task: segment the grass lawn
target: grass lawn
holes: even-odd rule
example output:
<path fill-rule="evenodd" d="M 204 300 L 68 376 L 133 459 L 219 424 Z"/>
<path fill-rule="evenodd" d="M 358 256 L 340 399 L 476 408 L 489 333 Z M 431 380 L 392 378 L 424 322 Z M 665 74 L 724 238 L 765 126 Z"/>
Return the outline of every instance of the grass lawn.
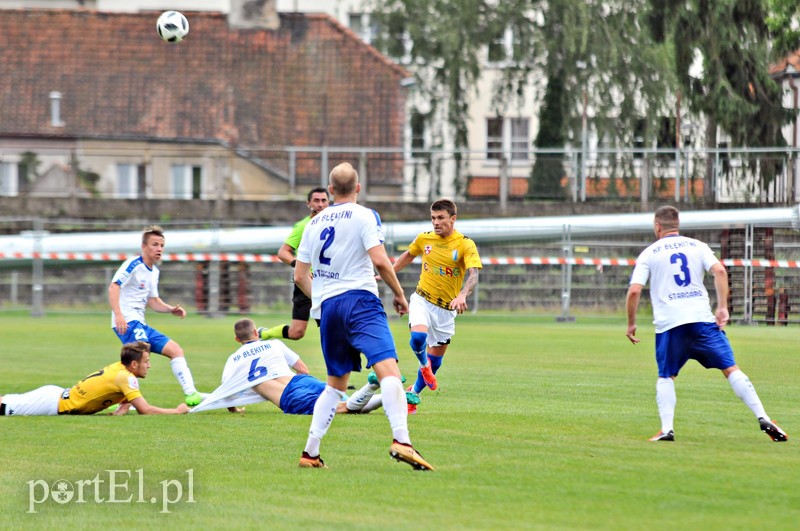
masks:
<path fill-rule="evenodd" d="M 414 444 L 438 470 L 432 473 L 417 472 L 388 458 L 391 431 L 381 410 L 362 416 L 337 416 L 321 447 L 329 470 L 301 470 L 296 466 L 306 438 L 311 417 L 284 415 L 268 403 L 248 407 L 245 416 L 219 411 L 183 416 L 0 417 L 0 511 L 3 529 L 108 528 L 117 525 L 145 528 L 198 529 L 642 529 L 664 526 L 680 529 L 749 529 L 796 526 L 800 516 L 800 411 L 798 332 L 797 328 L 731 326 L 728 331 L 740 367 L 749 375 L 768 411 L 791 436 L 787 444 L 772 443 L 720 374 L 690 362 L 677 380 L 676 443 L 648 443 L 646 438 L 658 431 L 652 330 L 644 313 L 640 319 L 641 344 L 634 346 L 626 340 L 624 318 L 580 319 L 575 323 L 556 323 L 552 318 L 482 314 L 460 316 L 454 340 L 439 373 L 440 390 L 423 392 L 418 414 L 408 418 Z M 0 314 L 0 394 L 28 391 L 47 383 L 67 387 L 118 358 L 119 343 L 109 328 L 109 314 L 64 312 L 37 319 L 15 312 Z M 192 316 L 183 321 L 151 313 L 148 322 L 182 344 L 199 389 L 210 392 L 218 383 L 225 358 L 236 349 L 232 328 L 237 316 L 214 319 Z M 183 396 L 164 357 L 153 356 L 153 367 L 141 386 L 147 401 L 173 408 Z M 303 341 L 287 343 L 302 356 L 315 376 L 325 378 L 316 329 L 312 326 Z M 413 378 L 416 362 L 409 349 L 404 321 L 391 319 L 405 375 Z M 54 501 L 57 480 L 69 481 L 75 497 L 67 504 Z M 285 315 L 254 315 L 257 325 L 273 325 Z M 367 374 L 353 374 L 353 384 L 361 385 Z M 83 503 L 77 503 L 77 484 L 83 483 Z"/>

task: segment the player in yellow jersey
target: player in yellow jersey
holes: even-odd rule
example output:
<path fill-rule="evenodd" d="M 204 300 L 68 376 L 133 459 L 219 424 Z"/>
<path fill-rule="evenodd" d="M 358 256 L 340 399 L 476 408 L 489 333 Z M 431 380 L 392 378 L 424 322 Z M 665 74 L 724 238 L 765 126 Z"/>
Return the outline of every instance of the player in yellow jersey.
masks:
<path fill-rule="evenodd" d="M 409 326 L 411 334 L 410 345 L 420 364 L 417 381 L 406 390 L 419 394 L 426 386 L 433 390 L 437 389 L 436 373 L 441 365 L 444 354 L 455 332 L 455 316 L 467 310 L 467 298 L 478 284 L 479 270 L 483 266 L 474 242 L 454 229 L 458 209 L 452 200 L 441 199 L 434 202 L 430 208 L 433 231 L 420 233 L 401 256 L 394 263 L 394 272 L 399 272 L 411 263 L 418 256 L 422 258 L 421 272 L 415 292 L 409 299 Z M 416 413 L 416 405 L 409 404 L 409 413 Z"/>
<path fill-rule="evenodd" d="M 140 341 L 123 345 L 119 361 L 89 375 L 68 390 L 54 385 L 47 385 L 23 394 L 8 394 L 0 397 L 0 415 L 15 416 L 72 414 L 77 415 L 90 415 L 117 404 L 122 404 L 114 414 L 125 414 L 132 405 L 141 414 L 180 414 L 187 413 L 189 409 L 184 403 L 173 409 L 164 409 L 148 404 L 139 389 L 138 378 L 145 378 L 150 367 L 150 346 L 147 342 Z"/>

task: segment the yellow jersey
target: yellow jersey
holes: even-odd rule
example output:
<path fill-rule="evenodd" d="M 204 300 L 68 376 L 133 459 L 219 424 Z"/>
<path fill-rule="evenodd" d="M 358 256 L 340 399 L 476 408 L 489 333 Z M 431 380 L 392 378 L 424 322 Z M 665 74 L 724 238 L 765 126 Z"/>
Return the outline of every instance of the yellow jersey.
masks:
<path fill-rule="evenodd" d="M 432 231 L 419 234 L 409 246 L 408 251 L 413 256 L 421 256 L 422 260 L 421 272 L 416 292 L 430 303 L 448 310 L 450 302 L 457 297 L 462 288 L 464 277 L 470 268 L 482 268 L 482 264 L 474 241 L 455 230 L 449 237 L 443 238 L 437 235 Z"/>
<path fill-rule="evenodd" d="M 142 396 L 137 379 L 121 362 L 116 362 L 86 377 L 71 388 L 65 390 L 59 401 L 58 414 L 67 414 L 89 415 L 107 408 L 112 405 L 120 403 L 124 399 L 131 401 Z"/>

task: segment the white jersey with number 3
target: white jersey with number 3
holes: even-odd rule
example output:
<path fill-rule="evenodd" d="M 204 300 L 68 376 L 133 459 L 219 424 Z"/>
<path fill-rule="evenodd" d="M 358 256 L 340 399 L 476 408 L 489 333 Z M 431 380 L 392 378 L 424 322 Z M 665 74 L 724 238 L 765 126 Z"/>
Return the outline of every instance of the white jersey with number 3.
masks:
<path fill-rule="evenodd" d="M 650 279 L 650 296 L 652 304 L 656 333 L 660 333 L 680 325 L 695 322 L 715 322 L 715 316 L 711 311 L 708 293 L 703 282 L 705 272 L 719 261 L 707 244 L 695 239 L 677 235 L 662 238 L 649 246 L 638 257 L 630 280 L 631 284 L 646 285 Z"/>
<path fill-rule="evenodd" d="M 312 308 L 318 309 L 324 300 L 352 290 L 365 290 L 379 296 L 372 262 L 367 251 L 383 243 L 384 239 L 380 218 L 375 211 L 354 203 L 344 203 L 331 205 L 311 219 L 305 228 L 297 254 L 297 260 L 310 264 L 313 271 L 312 290 Z"/>

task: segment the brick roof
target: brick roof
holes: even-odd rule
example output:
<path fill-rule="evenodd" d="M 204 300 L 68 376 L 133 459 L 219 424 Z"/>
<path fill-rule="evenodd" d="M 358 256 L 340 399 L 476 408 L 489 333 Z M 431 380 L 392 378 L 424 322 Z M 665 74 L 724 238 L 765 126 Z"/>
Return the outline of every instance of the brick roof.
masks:
<path fill-rule="evenodd" d="M 181 44 L 169 44 L 159 39 L 154 25 L 159 13 L 108 13 L 89 10 L 1 10 L 0 15 L 0 135 L 203 140 L 225 141 L 245 148 L 293 145 L 400 146 L 405 92 L 398 82 L 409 75 L 326 14 L 282 14 L 280 30 L 231 29 L 224 14 L 186 11 L 192 32 Z M 50 91 L 62 92 L 61 117 L 65 127 L 50 126 Z"/>

